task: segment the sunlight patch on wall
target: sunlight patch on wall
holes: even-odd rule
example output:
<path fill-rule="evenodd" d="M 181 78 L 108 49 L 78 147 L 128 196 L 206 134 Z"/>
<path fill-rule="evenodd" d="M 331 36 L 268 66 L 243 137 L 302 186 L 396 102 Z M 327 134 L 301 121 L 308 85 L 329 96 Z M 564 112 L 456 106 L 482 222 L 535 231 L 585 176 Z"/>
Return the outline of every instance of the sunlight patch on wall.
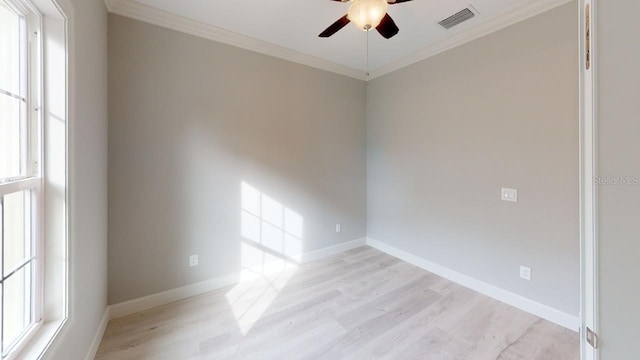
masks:
<path fill-rule="evenodd" d="M 241 216 L 241 234 L 244 239 L 242 247 L 242 269 L 263 273 L 270 271 L 284 270 L 288 266 L 297 264 L 301 261 L 303 230 L 303 216 L 269 196 L 264 194 L 254 187 L 243 181 L 242 185 Z"/>
<path fill-rule="evenodd" d="M 301 215 L 246 182 L 241 182 L 241 227 L 240 231 L 243 238 L 241 245 L 241 259 L 242 273 L 241 282 L 227 293 L 226 297 L 234 314 L 240 331 L 245 335 L 264 315 L 294 274 L 297 266 L 301 259 L 304 221 Z"/>

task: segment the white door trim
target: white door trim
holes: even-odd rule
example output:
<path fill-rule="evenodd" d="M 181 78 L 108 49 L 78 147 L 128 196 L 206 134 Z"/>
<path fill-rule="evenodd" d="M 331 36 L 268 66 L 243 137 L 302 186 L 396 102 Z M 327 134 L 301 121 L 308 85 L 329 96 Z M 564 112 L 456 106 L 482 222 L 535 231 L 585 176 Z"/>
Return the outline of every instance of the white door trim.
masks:
<path fill-rule="evenodd" d="M 597 69 L 596 34 L 596 0 L 579 0 L 579 30 L 580 108 L 580 203 L 581 275 L 581 338 L 580 343 L 582 360 L 598 360 L 598 350 L 591 347 L 587 340 L 586 331 L 587 327 L 598 333 L 598 276 L 597 201 L 597 189 L 595 184 L 597 164 L 596 151 L 597 147 L 596 126 L 597 115 L 596 82 Z M 587 16 L 587 7 L 589 11 L 589 20 Z"/>

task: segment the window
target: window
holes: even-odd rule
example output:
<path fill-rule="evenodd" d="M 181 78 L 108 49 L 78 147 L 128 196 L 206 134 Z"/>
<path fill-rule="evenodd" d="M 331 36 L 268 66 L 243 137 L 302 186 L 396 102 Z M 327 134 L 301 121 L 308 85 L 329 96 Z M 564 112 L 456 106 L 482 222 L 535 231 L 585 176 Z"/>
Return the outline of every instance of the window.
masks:
<path fill-rule="evenodd" d="M 19 347 L 25 343 L 41 322 L 42 264 L 42 201 L 43 193 L 41 162 L 42 154 L 40 104 L 40 80 L 39 21 L 36 12 L 25 2 L 14 0 L 0 0 L 0 252 L 0 344 L 2 360 L 13 358 Z"/>

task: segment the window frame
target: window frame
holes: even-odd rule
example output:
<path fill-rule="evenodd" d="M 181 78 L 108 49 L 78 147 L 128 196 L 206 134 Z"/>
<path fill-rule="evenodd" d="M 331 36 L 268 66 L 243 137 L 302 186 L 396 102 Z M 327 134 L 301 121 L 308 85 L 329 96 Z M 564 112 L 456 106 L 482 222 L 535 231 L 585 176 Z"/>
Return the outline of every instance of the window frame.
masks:
<path fill-rule="evenodd" d="M 23 191 L 30 191 L 31 229 L 31 256 L 23 260 L 22 264 L 3 279 L 3 283 L 20 270 L 28 266 L 31 266 L 31 321 L 16 340 L 10 344 L 6 352 L 0 347 L 0 360 L 15 360 L 23 348 L 33 338 L 44 323 L 43 308 L 44 280 L 44 167 L 43 116 L 42 118 L 43 80 L 42 15 L 29 0 L 0 0 L 21 17 L 20 32 L 20 94 L 13 94 L 8 91 L 2 91 L 3 95 L 19 99 L 24 105 L 21 111 L 21 131 L 24 137 L 21 145 L 20 176 L 3 179 L 0 183 L 0 197 Z M 3 263 L 2 275 L 5 276 Z M 1 242 L 3 255 L 4 246 Z M 1 328 L 4 322 L 0 322 Z"/>

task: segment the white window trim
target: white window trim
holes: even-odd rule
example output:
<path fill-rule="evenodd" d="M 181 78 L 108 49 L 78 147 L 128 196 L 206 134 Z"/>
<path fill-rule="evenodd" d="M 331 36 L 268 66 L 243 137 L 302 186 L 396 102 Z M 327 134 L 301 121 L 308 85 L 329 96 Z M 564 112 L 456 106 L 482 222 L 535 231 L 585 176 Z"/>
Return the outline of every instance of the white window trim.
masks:
<path fill-rule="evenodd" d="M 42 118 L 41 137 L 44 145 L 42 149 L 46 149 L 46 115 L 48 99 L 46 97 L 47 90 L 55 83 L 55 91 L 60 92 L 64 86 L 63 103 L 55 104 L 63 108 L 65 124 L 64 133 L 64 195 L 62 200 L 64 209 L 63 224 L 51 224 L 52 219 L 41 214 L 42 226 L 38 229 L 45 235 L 49 228 L 61 227 L 62 230 L 56 245 L 63 250 L 55 254 L 48 249 L 53 246 L 48 240 L 43 244 L 45 268 L 41 281 L 47 281 L 50 276 L 56 277 L 54 283 L 59 283 L 63 288 L 49 288 L 43 283 L 39 288 L 44 290 L 37 297 L 41 304 L 43 311 L 40 315 L 41 321 L 30 329 L 29 338 L 14 349 L 8 359 L 18 358 L 26 360 L 45 359 L 48 353 L 55 351 L 56 339 L 65 335 L 72 315 L 69 311 L 69 305 L 73 300 L 73 263 L 71 255 L 73 245 L 69 231 L 69 215 L 73 206 L 71 200 L 69 183 L 71 174 L 69 160 L 72 135 L 72 125 L 74 102 L 74 83 L 73 76 L 69 70 L 73 68 L 74 60 L 74 9 L 69 0 L 28 0 L 41 14 L 41 30 L 48 19 L 61 23 L 56 39 L 64 44 L 64 62 L 54 70 L 50 68 L 48 76 L 44 65 L 54 56 L 45 52 L 45 44 L 48 34 L 41 31 L 40 52 L 42 60 L 40 65 L 43 76 L 39 80 L 41 85 L 39 114 Z M 41 188 L 46 189 L 45 155 L 40 153 L 40 174 L 44 183 Z M 47 307 L 51 305 L 51 298 L 55 298 L 53 307 L 62 307 L 58 314 L 52 318 L 47 314 Z M 63 84 L 50 77 L 53 72 L 57 73 L 64 72 Z M 62 271 L 52 275 L 46 271 L 52 266 L 58 266 Z M 44 236 L 39 237 L 44 242 Z M 46 196 L 42 190 L 41 194 Z"/>
<path fill-rule="evenodd" d="M 42 310 L 43 275 L 43 231 L 44 209 L 42 155 L 42 119 L 41 114 L 42 85 L 41 81 L 42 67 L 42 48 L 40 38 L 42 28 L 41 15 L 29 1 L 23 0 L 5 0 L 24 17 L 23 30 L 20 35 L 21 39 L 21 58 L 25 58 L 27 67 L 23 68 L 25 61 L 21 59 L 20 68 L 20 85 L 19 94 L 6 94 L 24 102 L 28 114 L 25 123 L 21 124 L 27 137 L 22 145 L 21 151 L 24 155 L 21 166 L 25 174 L 8 183 L 0 184 L 0 196 L 27 190 L 31 191 L 32 212 L 31 217 L 32 256 L 25 264 L 30 263 L 32 280 L 31 284 L 32 292 L 30 302 L 32 314 L 32 322 L 23 332 L 3 360 L 13 360 L 17 358 L 21 350 L 35 335 L 42 325 L 43 321 Z"/>

